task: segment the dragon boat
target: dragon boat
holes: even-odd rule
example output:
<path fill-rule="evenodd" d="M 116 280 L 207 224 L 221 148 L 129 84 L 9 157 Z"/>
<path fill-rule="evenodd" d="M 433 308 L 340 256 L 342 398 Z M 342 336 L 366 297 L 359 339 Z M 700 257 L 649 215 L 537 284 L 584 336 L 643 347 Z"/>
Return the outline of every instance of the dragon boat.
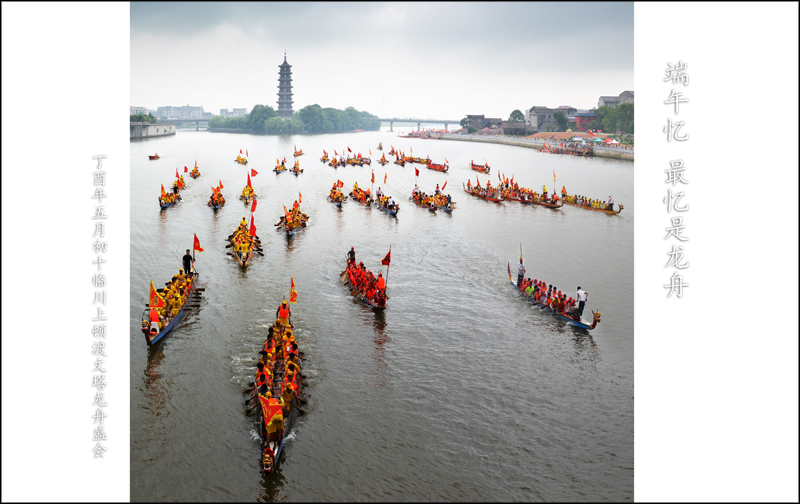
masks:
<path fill-rule="evenodd" d="M 387 213 L 395 217 L 399 211 L 399 205 L 395 202 L 392 209 L 378 201 L 374 202 L 378 209 Z M 384 196 L 382 201 L 387 202 L 388 200 L 388 196 Z"/>
<path fill-rule="evenodd" d="M 373 299 L 368 298 L 364 293 L 351 283 L 349 272 L 350 267 L 349 264 L 341 276 L 341 280 L 345 286 L 351 289 L 351 295 L 357 300 L 377 310 L 382 310 L 386 308 L 386 302 L 388 298 L 385 296 L 379 296 Z"/>
<path fill-rule="evenodd" d="M 273 171 L 277 174 L 279 174 L 287 171 L 288 170 L 285 165 L 276 165 L 275 169 Z"/>
<path fill-rule="evenodd" d="M 503 202 L 503 198 L 501 194 L 499 198 L 494 195 L 498 194 L 493 189 L 491 195 L 487 194 L 481 194 L 477 191 L 485 191 L 484 188 L 477 187 L 473 187 L 471 191 L 464 187 L 462 182 L 462 187 L 466 193 L 481 199 L 488 201 L 496 202 L 500 203 Z"/>
<path fill-rule="evenodd" d="M 551 200 L 532 199 L 531 203 L 549 208 L 554 209 L 560 209 L 563 205 L 563 200 L 559 199 L 557 203 L 553 203 Z"/>
<path fill-rule="evenodd" d="M 298 157 L 303 155 L 304 153 L 301 148 L 299 151 L 298 151 L 295 146 L 295 150 L 293 154 L 294 157 Z"/>
<path fill-rule="evenodd" d="M 594 208 L 590 206 L 580 204 L 572 202 L 562 198 L 563 203 L 569 205 L 590 210 L 601 212 L 614 215 L 618 215 L 624 209 L 624 205 L 619 204 L 619 210 L 617 211 L 610 210 L 603 208 L 604 209 L 598 208 Z"/>
<path fill-rule="evenodd" d="M 590 322 L 582 319 L 576 315 L 571 315 L 553 310 L 552 308 L 541 303 L 537 303 L 532 300 L 527 298 L 524 294 L 520 292 L 511 275 L 510 262 L 508 265 L 508 270 L 509 280 L 512 287 L 519 296 L 524 297 L 535 306 L 550 313 L 560 320 L 567 322 L 583 329 L 590 330 L 594 329 L 601 320 L 601 315 L 599 311 L 592 310 L 593 316 L 593 320 Z"/>
<path fill-rule="evenodd" d="M 156 160 L 161 158 L 156 154 L 154 156 L 150 156 L 148 155 L 149 160 Z"/>
<path fill-rule="evenodd" d="M 486 173 L 488 174 L 490 172 L 490 168 L 488 164 L 488 163 L 484 165 L 477 165 L 471 162 L 470 163 L 470 167 L 471 169 L 479 172 Z"/>
<path fill-rule="evenodd" d="M 447 172 L 449 170 L 449 166 L 447 164 L 443 164 L 427 163 L 427 168 L 430 169 L 437 171 L 443 172 Z"/>
<path fill-rule="evenodd" d="M 185 298 L 184 302 L 177 314 L 171 318 L 167 324 L 162 328 L 159 333 L 152 337 L 149 333 L 149 325 L 150 327 L 149 315 L 150 307 L 146 308 L 143 314 L 141 328 L 144 334 L 146 340 L 147 346 L 151 346 L 155 344 L 166 337 L 191 310 L 188 303 L 193 296 L 197 296 L 201 293 L 195 287 L 193 281 L 188 294 Z M 163 289 L 156 289 L 160 292 L 163 292 Z M 195 276 L 198 274 L 195 271 Z"/>

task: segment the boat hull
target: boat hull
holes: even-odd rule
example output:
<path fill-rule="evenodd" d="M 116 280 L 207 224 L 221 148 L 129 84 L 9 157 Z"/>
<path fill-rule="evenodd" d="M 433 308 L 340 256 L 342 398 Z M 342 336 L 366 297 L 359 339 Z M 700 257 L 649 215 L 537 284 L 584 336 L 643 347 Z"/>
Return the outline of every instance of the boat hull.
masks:
<path fill-rule="evenodd" d="M 510 279 L 510 284 L 514 291 L 521 297 L 525 297 L 531 304 L 540 308 L 546 310 L 552 314 L 557 318 L 562 321 L 567 322 L 577 327 L 588 330 L 592 329 L 591 325 L 583 321 L 584 320 L 578 321 L 576 320 L 556 312 L 549 307 L 544 305 L 540 303 L 536 303 L 524 296 L 519 290 L 516 284 Z"/>
<path fill-rule="evenodd" d="M 585 209 L 604 213 L 614 215 L 618 215 L 625 207 L 619 204 L 620 209 L 617 211 L 612 211 L 605 209 L 599 209 L 586 206 L 569 202 L 564 200 L 564 204 L 577 207 Z"/>

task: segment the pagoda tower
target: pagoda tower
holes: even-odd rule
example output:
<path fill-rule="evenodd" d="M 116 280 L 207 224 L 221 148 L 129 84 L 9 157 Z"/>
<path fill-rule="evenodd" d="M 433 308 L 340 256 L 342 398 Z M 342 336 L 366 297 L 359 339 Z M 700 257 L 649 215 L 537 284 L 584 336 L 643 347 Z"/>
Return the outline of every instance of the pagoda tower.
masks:
<path fill-rule="evenodd" d="M 277 112 L 279 117 L 283 119 L 292 119 L 293 115 L 292 104 L 292 89 L 291 66 L 286 62 L 286 53 L 284 56 L 284 62 L 278 67 L 280 68 L 279 79 L 278 108 Z"/>

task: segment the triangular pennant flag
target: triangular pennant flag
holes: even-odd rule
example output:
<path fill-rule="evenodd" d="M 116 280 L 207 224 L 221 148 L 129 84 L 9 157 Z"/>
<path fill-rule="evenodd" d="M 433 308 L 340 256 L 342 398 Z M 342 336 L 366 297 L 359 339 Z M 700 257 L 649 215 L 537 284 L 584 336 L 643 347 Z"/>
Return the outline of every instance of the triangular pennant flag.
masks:
<path fill-rule="evenodd" d="M 241 148 L 240 150 L 240 154 L 242 154 Z"/>
<path fill-rule="evenodd" d="M 220 179 L 219 188 L 220 189 L 224 188 L 223 187 L 223 185 Z"/>
<path fill-rule="evenodd" d="M 419 171 L 415 166 L 415 176 L 418 177 L 419 175 Z"/>
<path fill-rule="evenodd" d="M 251 216 L 251 222 L 249 232 L 250 235 L 254 237 L 256 236 L 257 229 L 254 223 L 254 219 L 252 215 Z"/>
<path fill-rule="evenodd" d="M 186 165 L 184 168 L 184 173 L 187 173 L 188 172 L 188 168 Z"/>
<path fill-rule="evenodd" d="M 177 167 L 176 168 L 176 175 L 175 173 L 176 178 L 180 178 Z"/>
<path fill-rule="evenodd" d="M 247 187 L 248 187 L 252 188 L 251 183 L 250 175 L 248 172 L 247 177 Z"/>
<path fill-rule="evenodd" d="M 252 169 L 251 170 L 251 174 L 253 177 L 259 174 L 258 173 L 256 170 Z"/>
<path fill-rule="evenodd" d="M 291 278 L 290 295 L 289 303 L 297 303 L 297 293 L 295 289 L 295 285 L 293 279 L 293 275 Z"/>
<path fill-rule="evenodd" d="M 253 213 L 255 211 L 257 203 L 257 200 L 254 199 L 252 203 L 251 209 L 250 212 Z"/>
<path fill-rule="evenodd" d="M 382 265 L 386 265 L 389 266 L 390 264 L 390 258 L 391 250 L 390 250 L 382 261 L 381 260 Z"/>
<path fill-rule="evenodd" d="M 387 178 L 388 176 L 386 172 L 385 171 L 384 184 L 387 182 Z"/>
<path fill-rule="evenodd" d="M 153 281 L 151 281 L 150 296 L 149 304 L 150 308 L 160 308 L 164 307 L 164 300 L 160 297 L 155 288 Z"/>
<path fill-rule="evenodd" d="M 299 199 L 298 203 L 301 204 L 302 202 L 302 193 L 299 192 Z"/>
<path fill-rule="evenodd" d="M 197 169 L 198 168 L 197 165 L 197 161 L 195 161 L 195 165 L 194 168 Z"/>
<path fill-rule="evenodd" d="M 445 156 L 446 165 L 447 164 L 449 164 L 449 162 Z"/>
<path fill-rule="evenodd" d="M 203 252 L 204 250 L 200 245 L 200 244 L 197 236 L 195 232 L 194 237 L 194 241 L 193 248 L 194 250 L 199 252 Z"/>
<path fill-rule="evenodd" d="M 554 182 L 556 181 L 556 175 L 554 170 L 553 168 Z"/>
<path fill-rule="evenodd" d="M 374 172 L 372 172 L 372 175 L 371 180 L 374 185 L 375 178 L 374 175 Z"/>
<path fill-rule="evenodd" d="M 447 184 L 447 180 L 442 187 L 441 190 L 443 191 Z"/>
<path fill-rule="evenodd" d="M 247 148 L 245 152 L 246 152 L 246 157 L 249 157 L 249 153 L 247 152 Z"/>
<path fill-rule="evenodd" d="M 161 194 L 162 196 L 165 195 L 165 190 L 163 184 L 161 184 Z"/>

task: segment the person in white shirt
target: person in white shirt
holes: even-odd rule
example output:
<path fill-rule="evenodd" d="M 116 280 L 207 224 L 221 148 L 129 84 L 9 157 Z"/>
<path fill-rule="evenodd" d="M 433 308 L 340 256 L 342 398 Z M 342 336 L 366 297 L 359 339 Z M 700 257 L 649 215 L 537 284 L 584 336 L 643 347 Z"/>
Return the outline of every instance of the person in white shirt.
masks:
<path fill-rule="evenodd" d="M 588 293 L 582 290 L 579 285 L 577 288 L 576 298 L 579 303 L 577 311 L 577 314 L 580 319 L 584 310 L 585 302 L 588 298 Z"/>
<path fill-rule="evenodd" d="M 520 259 L 518 267 L 518 276 L 517 287 L 520 288 L 523 279 L 526 272 L 526 269 L 522 258 L 520 256 Z"/>
<path fill-rule="evenodd" d="M 613 199 L 610 195 L 609 197 L 607 209 L 611 211 L 613 211 L 613 203 L 614 205 Z"/>

